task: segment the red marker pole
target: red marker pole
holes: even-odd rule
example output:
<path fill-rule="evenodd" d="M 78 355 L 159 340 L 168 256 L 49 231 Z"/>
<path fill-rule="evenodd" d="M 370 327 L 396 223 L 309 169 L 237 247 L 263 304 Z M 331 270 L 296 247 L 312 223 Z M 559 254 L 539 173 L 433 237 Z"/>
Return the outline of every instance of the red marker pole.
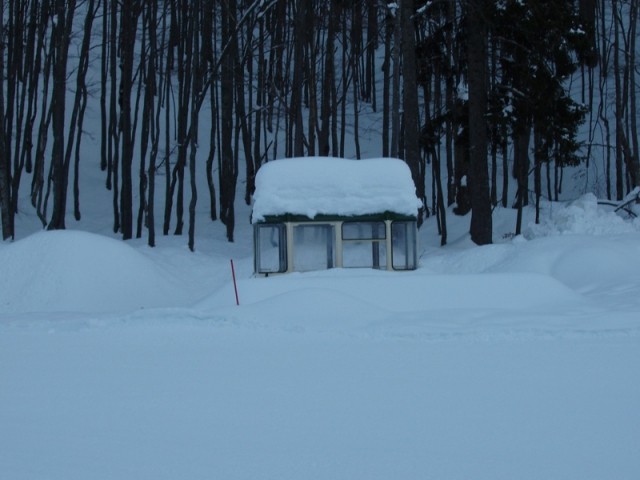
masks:
<path fill-rule="evenodd" d="M 230 259 L 233 282 L 235 294 L 236 303 L 239 307 L 239 300 L 237 286 L 235 272 L 233 261 L 234 260 Z"/>

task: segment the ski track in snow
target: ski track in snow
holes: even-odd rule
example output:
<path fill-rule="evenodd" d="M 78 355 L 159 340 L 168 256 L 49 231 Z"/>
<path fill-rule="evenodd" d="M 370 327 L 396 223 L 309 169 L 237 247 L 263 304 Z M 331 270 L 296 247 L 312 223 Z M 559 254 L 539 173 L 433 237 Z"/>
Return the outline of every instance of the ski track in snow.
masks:
<path fill-rule="evenodd" d="M 54 318 L 49 314 L 29 314 L 0 318 L 0 332 L 24 333 L 73 334 L 77 332 L 125 334 L 129 332 L 163 331 L 168 333 L 182 331 L 194 333 L 238 332 L 281 335 L 339 337 L 373 341 L 392 340 L 419 342 L 472 342 L 552 340 L 631 337 L 640 339 L 640 322 L 636 313 L 625 311 L 614 312 L 597 307 L 580 307 L 549 311 L 541 310 L 539 314 L 532 310 L 452 308 L 401 312 L 384 311 L 350 299 L 350 305 L 359 305 L 358 310 L 363 315 L 358 318 L 335 317 L 323 323 L 302 316 L 299 312 L 282 308 L 278 317 L 263 315 L 266 300 L 253 305 L 228 307 L 217 310 L 190 308 L 151 308 L 125 314 L 94 314 L 60 313 Z M 319 294 L 316 289 L 306 293 L 315 296 Z"/>

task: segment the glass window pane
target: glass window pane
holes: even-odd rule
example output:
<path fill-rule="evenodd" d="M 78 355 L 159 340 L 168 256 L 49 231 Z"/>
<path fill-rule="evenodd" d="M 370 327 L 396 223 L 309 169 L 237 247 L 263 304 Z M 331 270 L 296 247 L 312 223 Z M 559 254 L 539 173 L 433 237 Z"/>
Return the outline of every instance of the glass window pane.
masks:
<path fill-rule="evenodd" d="M 401 270 L 412 270 L 417 268 L 416 233 L 416 229 L 415 222 L 393 222 L 391 227 L 392 247 L 392 265 L 394 269 Z"/>
<path fill-rule="evenodd" d="M 370 242 L 347 242 L 343 243 L 343 267 L 348 268 L 378 268 L 387 269 L 387 257 L 386 246 L 384 242 Z"/>
<path fill-rule="evenodd" d="M 322 225 L 315 224 L 311 225 L 298 225 L 294 227 L 293 234 L 293 267 L 295 271 L 304 271 L 321 270 L 331 268 L 335 265 L 335 238 L 334 227 L 331 225 Z"/>
<path fill-rule="evenodd" d="M 255 267 L 257 273 L 269 273 L 282 272 L 286 271 L 286 240 L 285 227 L 281 224 L 275 225 L 256 225 L 255 234 L 256 238 Z"/>
<path fill-rule="evenodd" d="M 343 240 L 359 240 L 382 239 L 386 238 L 384 222 L 344 222 L 342 229 L 342 236 Z"/>

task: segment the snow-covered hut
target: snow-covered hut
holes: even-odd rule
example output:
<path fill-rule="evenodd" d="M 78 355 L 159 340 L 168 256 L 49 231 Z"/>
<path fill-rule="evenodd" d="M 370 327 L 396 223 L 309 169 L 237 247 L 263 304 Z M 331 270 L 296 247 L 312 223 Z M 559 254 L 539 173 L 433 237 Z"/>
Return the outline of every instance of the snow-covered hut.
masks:
<path fill-rule="evenodd" d="M 417 216 L 421 203 L 417 197 L 409 168 L 402 160 L 387 158 L 352 160 L 327 157 L 307 157 L 277 160 L 264 164 L 257 173 L 252 214 L 254 229 L 254 273 L 265 275 L 285 272 L 318 270 L 332 268 L 366 267 L 388 270 L 414 270 L 417 265 Z"/>

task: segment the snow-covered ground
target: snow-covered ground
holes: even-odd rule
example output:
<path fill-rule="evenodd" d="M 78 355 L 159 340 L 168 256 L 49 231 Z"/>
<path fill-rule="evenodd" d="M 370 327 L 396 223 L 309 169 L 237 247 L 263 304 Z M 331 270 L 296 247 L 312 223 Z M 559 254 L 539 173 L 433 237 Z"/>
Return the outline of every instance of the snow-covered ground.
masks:
<path fill-rule="evenodd" d="M 527 228 L 524 236 L 512 238 L 514 211 L 495 210 L 495 244 L 476 248 L 464 233 L 469 221 L 449 216 L 451 245 L 440 248 L 431 218 L 420 231 L 420 268 L 413 272 L 336 270 L 263 278 L 253 278 L 250 225 L 239 221 L 235 244 L 228 244 L 219 225 L 200 232 L 193 254 L 182 237 L 160 237 L 156 249 L 145 247 L 143 239 L 126 242 L 105 235 L 77 231 L 39 232 L 0 247 L 0 478 L 9 480 L 312 479 L 637 480 L 640 476 L 640 221 L 623 220 L 589 194 L 570 205 L 544 205 L 542 224 Z M 240 306 L 236 306 L 230 267 L 232 257 L 236 268 Z"/>

